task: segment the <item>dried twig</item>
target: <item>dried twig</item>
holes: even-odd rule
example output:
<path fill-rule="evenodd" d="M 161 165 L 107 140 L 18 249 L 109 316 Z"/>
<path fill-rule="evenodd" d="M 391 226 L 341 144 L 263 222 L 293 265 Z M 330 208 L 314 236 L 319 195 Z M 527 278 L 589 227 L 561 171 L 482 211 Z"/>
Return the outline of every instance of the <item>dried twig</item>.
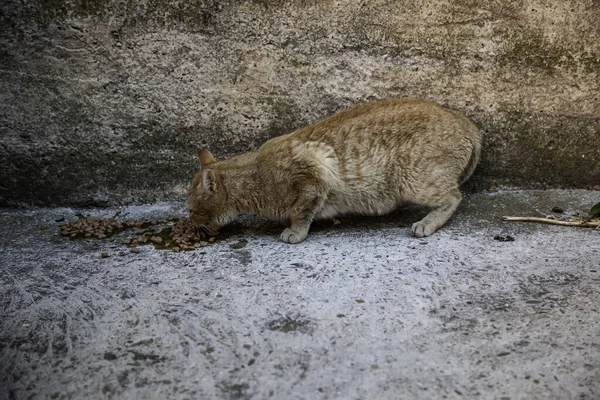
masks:
<path fill-rule="evenodd" d="M 568 226 L 585 227 L 592 227 L 600 230 L 600 220 L 579 220 L 565 221 L 554 219 L 549 218 L 531 217 L 524 217 L 502 216 L 503 220 L 507 221 L 530 222 L 534 222 L 551 224 L 558 225 Z"/>

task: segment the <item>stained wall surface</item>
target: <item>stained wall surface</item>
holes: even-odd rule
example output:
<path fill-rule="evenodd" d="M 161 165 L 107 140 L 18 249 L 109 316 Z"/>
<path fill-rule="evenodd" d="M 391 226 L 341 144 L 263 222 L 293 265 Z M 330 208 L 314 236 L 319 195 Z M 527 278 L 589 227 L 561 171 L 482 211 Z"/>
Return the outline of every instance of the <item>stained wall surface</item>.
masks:
<path fill-rule="evenodd" d="M 0 205 L 35 204 L 105 205 L 181 199 L 197 166 L 195 150 L 208 147 L 217 157 L 227 157 L 256 147 L 268 138 L 288 132 L 356 104 L 382 98 L 412 96 L 428 98 L 466 113 L 482 128 L 486 141 L 483 158 L 471 185 L 474 189 L 567 187 L 600 188 L 600 2 L 596 0 L 445 0 L 299 1 L 271 0 L 240 1 L 230 0 L 148 0 L 136 1 L 36 0 L 27 2 L 8 0 L 0 4 Z"/>

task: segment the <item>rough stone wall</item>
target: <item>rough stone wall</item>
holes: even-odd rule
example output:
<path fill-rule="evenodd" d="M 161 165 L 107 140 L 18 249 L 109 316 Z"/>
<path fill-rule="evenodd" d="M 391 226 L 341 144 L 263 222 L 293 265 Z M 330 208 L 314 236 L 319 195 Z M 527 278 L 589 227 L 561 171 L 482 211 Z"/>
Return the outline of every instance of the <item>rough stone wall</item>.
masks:
<path fill-rule="evenodd" d="M 205 146 L 221 158 L 256 147 L 270 137 L 283 134 L 358 103 L 382 98 L 408 96 L 429 98 L 468 114 L 485 132 L 486 143 L 482 161 L 473 182 L 476 188 L 519 187 L 600 187 L 600 1 L 596 0 L 363 0 L 315 1 L 257 0 L 253 1 L 219 0 L 37 0 L 29 1 L 5 0 L 0 5 L 0 205 L 29 204 L 105 204 L 180 199 L 196 167 L 195 150 Z"/>

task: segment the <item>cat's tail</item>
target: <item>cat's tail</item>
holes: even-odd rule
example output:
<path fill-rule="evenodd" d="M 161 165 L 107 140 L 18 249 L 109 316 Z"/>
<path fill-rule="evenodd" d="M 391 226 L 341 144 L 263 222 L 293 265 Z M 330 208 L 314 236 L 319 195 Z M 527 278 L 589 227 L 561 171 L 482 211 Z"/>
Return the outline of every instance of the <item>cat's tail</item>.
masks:
<path fill-rule="evenodd" d="M 472 151 L 468 162 L 464 170 L 459 179 L 459 185 L 461 185 L 468 180 L 474 171 L 480 159 L 481 149 L 482 145 L 481 144 L 482 140 L 481 139 L 481 135 L 478 131 L 477 134 L 472 143 Z"/>

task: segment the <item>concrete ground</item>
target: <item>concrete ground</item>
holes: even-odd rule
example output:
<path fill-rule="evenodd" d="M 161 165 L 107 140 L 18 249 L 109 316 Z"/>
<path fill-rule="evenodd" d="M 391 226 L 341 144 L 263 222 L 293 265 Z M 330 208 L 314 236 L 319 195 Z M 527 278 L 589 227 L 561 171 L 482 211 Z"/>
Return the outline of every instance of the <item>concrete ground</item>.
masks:
<path fill-rule="evenodd" d="M 424 212 L 405 212 L 379 218 L 340 218 L 341 224 L 318 222 L 306 241 L 298 245 L 283 244 L 277 237 L 281 229 L 275 222 L 246 218 L 224 231 L 216 243 L 192 252 L 173 253 L 144 246 L 134 255 L 121 244 L 126 232 L 109 239 L 72 241 L 59 236 L 56 219 L 74 220 L 76 213 L 111 216 L 118 210 L 33 209 L 0 211 L 0 258 L 2 262 L 0 296 L 0 399 L 445 399 L 600 399 L 600 230 L 500 221 L 501 214 L 544 216 L 556 205 L 567 210 L 586 210 L 600 200 L 598 191 L 529 191 L 477 194 L 466 199 L 448 225 L 428 239 L 410 238 L 407 227 Z M 161 204 L 121 208 L 120 218 L 177 216 L 184 212 L 180 204 Z M 515 241 L 495 241 L 496 235 L 511 235 Z M 109 252 L 109 258 L 100 258 L 101 251 Z"/>

